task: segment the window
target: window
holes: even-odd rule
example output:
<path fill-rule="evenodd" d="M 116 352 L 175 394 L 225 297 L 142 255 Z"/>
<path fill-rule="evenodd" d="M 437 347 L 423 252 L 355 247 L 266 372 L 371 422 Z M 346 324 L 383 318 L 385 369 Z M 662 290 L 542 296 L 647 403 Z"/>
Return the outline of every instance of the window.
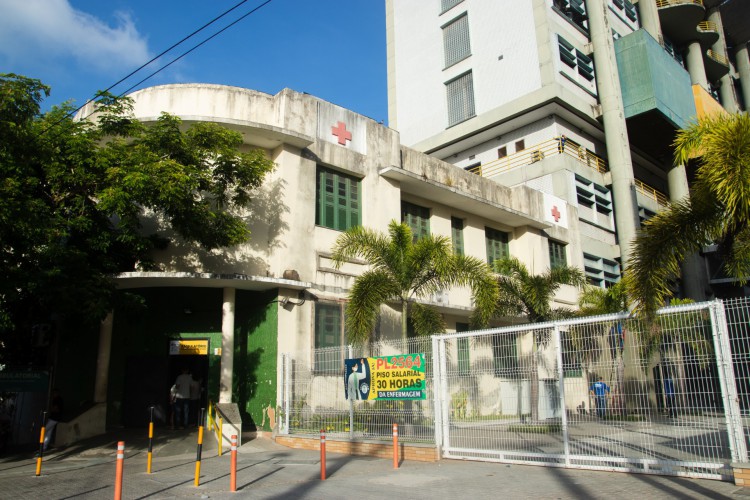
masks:
<path fill-rule="evenodd" d="M 430 234 L 430 228 L 429 224 L 430 212 L 428 208 L 420 206 L 407 202 L 402 202 L 402 222 L 404 222 L 411 228 L 414 242 L 421 238 Z"/>
<path fill-rule="evenodd" d="M 516 344 L 516 337 L 512 334 L 494 334 L 492 337 L 493 363 L 496 377 L 513 378 L 519 376 L 518 358 Z"/>
<path fill-rule="evenodd" d="M 628 19 L 636 23 L 638 18 L 636 6 L 628 0 L 624 0 L 624 4 L 625 14 Z"/>
<path fill-rule="evenodd" d="M 459 255 L 464 255 L 464 248 L 463 233 L 464 223 L 462 219 L 454 217 L 451 217 L 451 234 L 454 254 Z"/>
<path fill-rule="evenodd" d="M 515 144 L 515 152 L 519 152 L 524 150 L 525 148 L 525 141 L 523 138 L 522 140 L 516 141 Z"/>
<path fill-rule="evenodd" d="M 441 0 L 441 4 L 442 12 L 445 12 L 449 10 L 453 7 L 461 3 L 464 0 Z"/>
<path fill-rule="evenodd" d="M 558 34 L 558 46 L 560 59 L 565 65 L 575 72 L 567 71 L 563 68 L 563 72 L 573 80 L 592 90 L 595 90 L 594 82 L 595 80 L 595 72 L 592 58 L 577 49 L 569 42 Z"/>
<path fill-rule="evenodd" d="M 464 14 L 443 27 L 444 56 L 445 60 L 445 67 L 451 66 L 471 55 L 468 16 Z"/>
<path fill-rule="evenodd" d="M 584 267 L 586 276 L 590 284 L 603 288 L 609 288 L 619 281 L 620 277 L 620 265 L 615 261 L 584 253 Z"/>
<path fill-rule="evenodd" d="M 629 24 L 631 28 L 638 29 L 638 14 L 637 9 L 631 1 L 627 0 L 610 0 L 614 10 L 622 20 Z M 624 14 L 627 20 L 622 18 L 620 14 Z"/>
<path fill-rule="evenodd" d="M 577 26 L 587 32 L 588 32 L 588 26 L 586 10 L 584 0 L 554 0 L 554 5 L 560 13 L 561 13 Z"/>
<path fill-rule="evenodd" d="M 467 337 L 461 337 L 456 339 L 457 341 L 458 375 L 470 375 L 470 339 Z M 456 332 L 469 331 L 469 325 L 465 323 L 456 323 Z"/>
<path fill-rule="evenodd" d="M 344 345 L 343 340 L 343 322 L 344 316 L 342 310 L 344 304 L 332 303 L 325 303 L 317 302 L 315 305 L 315 352 L 314 369 L 318 372 L 330 372 L 337 373 L 341 370 L 342 364 L 342 351 L 334 349 L 326 349 L 321 352 L 317 349 L 340 347 Z"/>
<path fill-rule="evenodd" d="M 361 224 L 360 203 L 360 180 L 356 178 L 333 170 L 318 166 L 317 171 L 316 198 L 316 224 L 321 226 L 343 231 Z"/>
<path fill-rule="evenodd" d="M 550 269 L 554 269 L 567 266 L 566 250 L 566 246 L 563 244 L 552 240 L 548 240 L 549 255 L 550 261 Z"/>
<path fill-rule="evenodd" d="M 491 228 L 485 227 L 486 242 L 487 262 L 491 267 L 495 260 L 506 258 L 509 256 L 508 241 L 508 233 L 497 230 Z"/>
<path fill-rule="evenodd" d="M 595 208 L 597 212 L 606 215 L 612 214 L 612 204 L 611 193 L 609 189 L 605 187 L 592 182 L 576 174 L 576 190 L 578 203 L 588 208 Z"/>
<path fill-rule="evenodd" d="M 499 159 L 506 157 L 508 155 L 506 146 L 504 146 L 499 148 L 498 148 L 497 152 L 498 156 L 498 160 Z"/>
<path fill-rule="evenodd" d="M 446 83 L 448 115 L 448 126 L 453 126 L 470 118 L 475 116 L 473 81 L 472 73 L 468 72 Z"/>

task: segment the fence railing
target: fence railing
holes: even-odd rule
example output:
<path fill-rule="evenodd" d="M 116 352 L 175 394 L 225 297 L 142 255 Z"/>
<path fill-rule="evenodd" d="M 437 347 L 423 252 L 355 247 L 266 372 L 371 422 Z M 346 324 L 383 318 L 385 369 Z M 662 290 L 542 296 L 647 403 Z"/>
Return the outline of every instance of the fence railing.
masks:
<path fill-rule="evenodd" d="M 543 465 L 682 475 L 718 479 L 730 477 L 729 463 L 748 461 L 750 410 L 750 298 L 664 308 L 655 324 L 647 325 L 627 313 L 440 335 L 401 342 L 378 343 L 363 347 L 342 347 L 284 356 L 284 373 L 282 433 L 315 435 L 324 428 L 332 438 L 390 440 L 392 423 L 399 423 L 405 441 L 436 443 L 447 457 Z M 345 395 L 344 358 L 425 352 L 427 401 L 347 401 Z"/>

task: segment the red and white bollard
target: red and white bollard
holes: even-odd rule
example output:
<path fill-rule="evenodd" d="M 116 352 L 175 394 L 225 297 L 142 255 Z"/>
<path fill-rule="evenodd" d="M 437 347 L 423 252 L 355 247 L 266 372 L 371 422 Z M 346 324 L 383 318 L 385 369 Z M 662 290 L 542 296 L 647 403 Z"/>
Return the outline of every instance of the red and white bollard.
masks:
<path fill-rule="evenodd" d="M 120 441 L 117 445 L 116 466 L 116 473 L 114 493 L 114 500 L 121 500 L 122 496 L 123 469 L 124 457 L 124 442 Z"/>
<path fill-rule="evenodd" d="M 321 461 L 320 459 L 321 465 L 321 480 L 326 480 L 326 447 L 325 430 L 321 428 L 320 435 L 320 445 Z"/>
<path fill-rule="evenodd" d="M 394 422 L 393 427 L 393 468 L 398 470 L 399 466 L 398 440 L 398 424 Z"/>
<path fill-rule="evenodd" d="M 236 483 L 237 461 L 237 435 L 231 435 L 231 460 L 230 483 L 230 492 L 236 492 Z"/>

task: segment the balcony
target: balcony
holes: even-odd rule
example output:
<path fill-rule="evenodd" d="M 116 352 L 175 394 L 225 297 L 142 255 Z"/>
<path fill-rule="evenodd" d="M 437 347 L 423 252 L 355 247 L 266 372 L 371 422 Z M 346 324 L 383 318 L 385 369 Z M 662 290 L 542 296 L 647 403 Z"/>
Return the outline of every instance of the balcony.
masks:
<path fill-rule="evenodd" d="M 706 75 L 709 82 L 716 82 L 729 72 L 729 62 L 726 56 L 713 50 L 706 50 L 703 58 Z"/>
<path fill-rule="evenodd" d="M 637 193 L 644 196 L 649 199 L 655 202 L 661 210 L 669 206 L 669 200 L 667 195 L 638 179 L 635 179 L 635 185 Z"/>
<path fill-rule="evenodd" d="M 710 38 L 714 36 L 718 37 L 718 32 L 712 33 L 710 32 L 702 33 L 698 27 L 705 17 L 706 10 L 701 0 L 657 0 L 657 6 L 663 34 L 674 43 L 680 45 L 696 40 L 699 40 L 703 44 L 705 39 L 707 44 Z"/>
<path fill-rule="evenodd" d="M 615 48 L 626 120 L 631 143 L 655 157 L 671 156 L 671 145 L 676 129 L 685 127 L 696 112 L 689 73 L 665 51 L 663 47 L 644 30 L 639 30 L 615 41 Z"/>
<path fill-rule="evenodd" d="M 530 147 L 516 153 L 470 169 L 467 171 L 483 177 L 493 177 L 512 169 L 537 163 L 547 157 L 555 155 L 565 155 L 573 158 L 581 164 L 603 174 L 608 171 L 606 161 L 589 150 L 568 139 L 562 140 L 561 136 Z"/>
<path fill-rule="evenodd" d="M 716 114 L 716 113 L 727 114 L 727 112 L 715 98 L 701 86 L 696 84 L 692 87 L 696 109 L 696 115 L 698 119 L 701 119 Z"/>

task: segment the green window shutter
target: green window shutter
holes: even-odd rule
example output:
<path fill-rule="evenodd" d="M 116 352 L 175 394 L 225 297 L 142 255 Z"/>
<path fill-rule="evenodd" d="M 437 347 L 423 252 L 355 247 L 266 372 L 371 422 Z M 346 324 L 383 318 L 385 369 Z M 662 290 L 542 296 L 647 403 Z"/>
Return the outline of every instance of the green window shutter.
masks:
<path fill-rule="evenodd" d="M 430 227 L 429 223 L 430 213 L 429 208 L 423 207 L 407 202 L 402 202 L 402 222 L 404 222 L 411 228 L 413 235 L 413 240 L 415 241 L 430 234 Z"/>
<path fill-rule="evenodd" d="M 337 304 L 329 304 L 317 303 L 315 309 L 316 320 L 315 323 L 315 349 L 328 348 L 341 346 L 342 340 L 342 321 L 341 306 Z M 321 353 L 316 351 L 315 368 L 316 371 L 337 371 L 340 366 L 340 361 L 334 353 L 329 352 Z"/>
<path fill-rule="evenodd" d="M 486 238 L 486 243 L 487 261 L 491 266 L 495 260 L 506 258 L 509 256 L 508 241 L 508 233 L 485 227 Z"/>
<path fill-rule="evenodd" d="M 567 266 L 566 251 L 565 245 L 548 239 L 548 243 L 550 262 L 550 268 L 552 269 Z"/>
<path fill-rule="evenodd" d="M 558 43 L 560 58 L 564 63 L 572 68 L 576 68 L 576 56 L 574 46 L 568 42 L 562 37 L 558 35 Z"/>
<path fill-rule="evenodd" d="M 452 232 L 451 234 L 452 238 L 453 250 L 456 255 L 464 255 L 463 227 L 463 220 L 459 218 L 451 217 L 451 226 Z"/>
<path fill-rule="evenodd" d="M 470 339 L 467 337 L 462 337 L 457 339 L 458 365 L 458 371 L 459 375 L 470 375 Z M 456 323 L 456 331 L 459 332 L 468 331 L 470 326 L 466 323 Z"/>
<path fill-rule="evenodd" d="M 342 231 L 361 224 L 360 201 L 360 180 L 356 178 L 327 169 L 318 166 L 316 193 L 317 200 L 316 207 L 316 224 L 325 227 Z"/>

